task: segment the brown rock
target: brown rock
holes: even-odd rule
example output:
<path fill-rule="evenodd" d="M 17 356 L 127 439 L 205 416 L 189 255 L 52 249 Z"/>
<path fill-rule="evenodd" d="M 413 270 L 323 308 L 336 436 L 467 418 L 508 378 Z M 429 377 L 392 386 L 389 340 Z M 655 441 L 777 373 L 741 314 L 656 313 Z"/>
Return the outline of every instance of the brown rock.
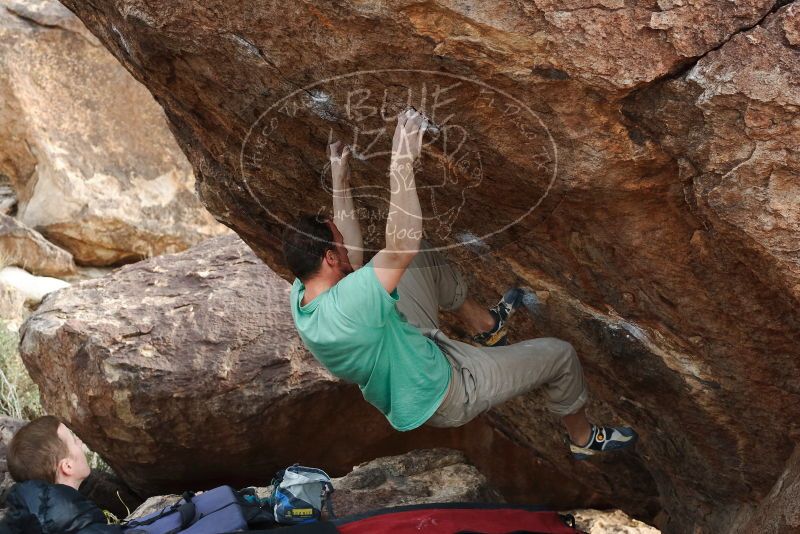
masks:
<path fill-rule="evenodd" d="M 623 512 L 619 510 L 604 511 L 598 510 L 578 510 L 570 513 L 575 517 L 577 528 L 589 534 L 659 534 L 659 530 L 646 524 L 629 517 Z"/>
<path fill-rule="evenodd" d="M 403 455 L 381 458 L 356 466 L 353 471 L 343 477 L 333 480 L 334 490 L 332 498 L 335 513 L 340 516 L 362 513 L 381 508 L 405 505 L 456 502 L 503 502 L 502 498 L 488 483 L 485 477 L 458 451 L 444 449 L 415 450 Z"/>
<path fill-rule="evenodd" d="M 13 214 L 16 210 L 16 206 L 17 202 L 16 198 L 16 194 L 11 186 L 0 182 L 0 214 L 7 215 Z"/>
<path fill-rule="evenodd" d="M 66 8 L 52 0 L 3 0 L 0 4 L 0 122 L 0 175 L 9 178 L 18 195 L 17 215 L 21 222 L 43 233 L 50 240 L 71 252 L 81 264 L 112 265 L 158 254 L 182 250 L 207 237 L 227 232 L 196 200 L 192 171 L 167 129 L 162 113 L 146 90 L 129 75 Z"/>
<path fill-rule="evenodd" d="M 800 106 L 800 89 L 796 81 L 800 72 L 800 58 L 790 41 L 800 19 L 800 5 L 790 4 L 752 30 L 736 35 L 726 45 L 698 61 L 685 75 L 647 89 L 630 101 L 629 112 L 638 114 L 679 162 L 681 179 L 687 184 L 686 193 L 693 210 L 707 222 L 714 238 L 739 251 L 741 259 L 761 280 L 785 292 L 793 300 L 800 298 L 800 250 L 797 246 L 800 229 L 800 184 L 796 178 L 800 162 L 796 149 L 800 136 L 796 119 Z"/>
<path fill-rule="evenodd" d="M 737 520 L 730 532 L 737 534 L 748 534 L 756 532 L 763 534 L 795 534 L 800 533 L 800 447 L 798 447 L 787 463 L 784 470 L 769 493 L 755 510 L 744 511 Z"/>
<path fill-rule="evenodd" d="M 7 494 L 14 482 L 8 471 L 6 459 L 7 455 L 7 449 L 12 437 L 27 421 L 16 419 L 6 416 L 0 416 L 0 509 L 4 506 Z"/>
<path fill-rule="evenodd" d="M 642 518 L 661 514 L 665 530 L 679 532 L 718 528 L 735 509 L 759 503 L 781 473 L 799 429 L 800 317 L 797 289 L 796 137 L 796 7 L 778 2 L 623 2 L 608 0 L 593 3 L 437 2 L 310 3 L 236 6 L 173 0 L 145 5 L 132 0 L 66 1 L 104 45 L 156 96 L 197 173 L 200 196 L 214 214 L 239 233 L 265 262 L 289 279 L 279 251 L 279 231 L 301 210 L 317 211 L 330 205 L 324 146 L 333 135 L 357 146 L 352 177 L 369 247 L 379 248 L 386 205 L 386 172 L 393 114 L 409 102 L 431 114 L 440 127 L 425 150 L 418 178 L 429 237 L 467 270 L 475 294 L 489 303 L 509 285 L 527 285 L 548 297 L 532 320 L 520 317 L 512 339 L 553 334 L 578 346 L 593 393 L 592 417 L 632 425 L 640 431 L 639 457 L 577 465 L 567 457 L 558 427 L 534 395 L 514 400 L 486 417 L 492 427 L 533 452 L 525 465 L 550 466 L 566 481 L 586 481 L 599 496 Z M 508 491 L 522 491 L 516 481 L 533 476 L 520 467 Z M 473 434 L 464 447 L 479 447 L 486 434 Z"/>
<path fill-rule="evenodd" d="M 71 254 L 47 241 L 42 235 L 9 216 L 0 214 L 0 258 L 5 265 L 11 265 L 20 267 L 36 275 L 57 277 L 73 275 L 77 272 Z"/>
<path fill-rule="evenodd" d="M 29 311 L 26 305 L 26 298 L 25 294 L 15 287 L 0 282 L 0 320 L 2 320 L 3 326 L 12 331 L 17 331 L 29 314 Z"/>

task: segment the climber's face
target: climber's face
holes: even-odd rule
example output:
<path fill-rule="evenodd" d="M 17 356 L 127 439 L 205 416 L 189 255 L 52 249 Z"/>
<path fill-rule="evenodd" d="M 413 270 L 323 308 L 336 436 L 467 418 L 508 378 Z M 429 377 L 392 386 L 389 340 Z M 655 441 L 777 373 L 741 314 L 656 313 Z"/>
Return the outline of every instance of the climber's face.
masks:
<path fill-rule="evenodd" d="M 331 250 L 327 251 L 325 260 L 328 266 L 333 270 L 338 273 L 340 278 L 343 278 L 354 271 L 349 259 L 347 250 L 344 244 L 343 236 L 333 222 L 329 220 L 327 223 L 333 232 L 335 245 L 335 251 Z"/>

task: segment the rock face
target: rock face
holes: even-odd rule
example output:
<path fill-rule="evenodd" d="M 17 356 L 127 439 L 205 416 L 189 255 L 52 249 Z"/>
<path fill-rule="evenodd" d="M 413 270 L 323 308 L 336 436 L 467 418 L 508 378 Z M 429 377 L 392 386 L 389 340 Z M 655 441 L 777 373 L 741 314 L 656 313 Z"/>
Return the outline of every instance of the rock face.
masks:
<path fill-rule="evenodd" d="M 66 8 L 52 0 L 2 0 L 0 15 L 0 172 L 17 190 L 17 214 L 20 221 L 44 233 L 47 238 L 73 253 L 79 263 L 94 265 L 112 265 L 162 253 L 180 251 L 203 239 L 227 231 L 197 202 L 192 171 L 167 129 L 161 111 L 146 90 L 129 75 Z"/>
<path fill-rule="evenodd" d="M 76 271 L 74 262 L 71 254 L 47 241 L 42 235 L 11 217 L 0 214 L 0 256 L 5 266 L 10 265 L 20 267 L 36 275 L 56 277 L 74 275 Z"/>
<path fill-rule="evenodd" d="M 29 316 L 29 311 L 26 305 L 26 297 L 18 288 L 10 286 L 4 283 L 0 283 L 0 317 L 8 330 L 16 332 L 24 321 Z"/>
<path fill-rule="evenodd" d="M 733 530 L 738 534 L 746 534 L 756 532 L 767 534 L 789 533 L 794 534 L 800 533 L 800 447 L 798 447 L 788 462 L 784 471 L 780 476 L 770 492 L 757 509 L 743 513 Z"/>
<path fill-rule="evenodd" d="M 666 531 L 723 530 L 736 510 L 756 504 L 770 491 L 800 435 L 798 264 L 797 142 L 798 18 L 796 4 L 782 1 L 620 2 L 404 2 L 398 1 L 237 5 L 170 0 L 156 3 L 133 0 L 64 1 L 165 108 L 172 131 L 195 169 L 201 198 L 215 216 L 237 231 L 264 261 L 288 278 L 280 257 L 278 234 L 297 212 L 322 210 L 330 204 L 324 147 L 332 136 L 356 145 L 353 182 L 368 245 L 379 248 L 388 195 L 385 185 L 393 115 L 409 102 L 430 114 L 437 126 L 425 148 L 418 179 L 429 238 L 465 267 L 475 295 L 489 302 L 511 284 L 531 286 L 541 302 L 530 319 L 515 326 L 514 340 L 545 334 L 566 338 L 579 349 L 593 394 L 592 417 L 633 425 L 640 431 L 639 460 L 578 465 L 568 459 L 556 425 L 545 415 L 535 395 L 515 400 L 489 414 L 488 423 L 561 474 L 560 480 L 589 480 L 593 491 L 639 517 L 659 516 Z"/>
<path fill-rule="evenodd" d="M 499 493 L 490 487 L 485 477 L 474 466 L 470 464 L 461 452 L 443 449 L 431 449 L 414 451 L 403 455 L 380 458 L 357 466 L 346 476 L 333 480 L 335 491 L 332 498 L 335 512 L 339 516 L 362 513 L 386 507 L 417 504 L 456 502 L 504 502 Z"/>
<path fill-rule="evenodd" d="M 0 416 L 0 509 L 4 506 L 7 494 L 14 482 L 8 471 L 6 459 L 7 455 L 7 449 L 13 435 L 26 423 L 24 421 L 5 416 Z"/>

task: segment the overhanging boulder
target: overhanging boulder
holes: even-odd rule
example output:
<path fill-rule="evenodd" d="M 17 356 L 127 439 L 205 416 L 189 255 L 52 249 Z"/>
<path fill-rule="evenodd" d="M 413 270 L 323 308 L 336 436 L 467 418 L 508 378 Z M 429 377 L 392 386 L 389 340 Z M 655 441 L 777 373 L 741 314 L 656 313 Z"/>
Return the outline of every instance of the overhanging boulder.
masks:
<path fill-rule="evenodd" d="M 324 147 L 332 136 L 356 145 L 353 180 L 369 246 L 379 248 L 388 193 L 385 188 L 393 113 L 409 102 L 434 116 L 439 132 L 425 148 L 419 178 L 429 237 L 465 266 L 474 293 L 489 302 L 510 285 L 529 285 L 541 294 L 536 319 L 515 327 L 514 340 L 546 334 L 566 338 L 579 348 L 593 394 L 593 417 L 631 424 L 641 432 L 640 459 L 625 465 L 575 465 L 567 459 L 556 428 L 542 413 L 534 396 L 518 399 L 492 413 L 492 424 L 569 475 L 603 486 L 602 492 L 629 503 L 657 495 L 665 510 L 662 525 L 673 532 L 722 528 L 733 509 L 761 501 L 781 472 L 800 431 L 798 266 L 796 185 L 797 87 L 798 73 L 796 4 L 779 1 L 562 4 L 542 2 L 364 2 L 230 5 L 171 0 L 157 3 L 63 0 L 165 108 L 174 135 L 194 166 L 203 203 L 250 244 L 259 257 L 288 279 L 280 258 L 278 234 L 296 213 L 330 206 Z"/>

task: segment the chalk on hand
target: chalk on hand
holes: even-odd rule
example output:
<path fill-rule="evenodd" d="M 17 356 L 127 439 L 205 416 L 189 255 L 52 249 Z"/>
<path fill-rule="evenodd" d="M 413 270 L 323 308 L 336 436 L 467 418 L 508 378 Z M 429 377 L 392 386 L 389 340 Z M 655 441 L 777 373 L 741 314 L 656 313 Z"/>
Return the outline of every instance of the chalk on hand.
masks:
<path fill-rule="evenodd" d="M 407 117 L 409 117 L 414 113 L 420 113 L 424 120 L 423 125 L 423 130 L 438 135 L 441 131 L 440 127 L 433 122 L 425 113 L 417 110 L 412 106 L 407 106 L 404 112 Z"/>

